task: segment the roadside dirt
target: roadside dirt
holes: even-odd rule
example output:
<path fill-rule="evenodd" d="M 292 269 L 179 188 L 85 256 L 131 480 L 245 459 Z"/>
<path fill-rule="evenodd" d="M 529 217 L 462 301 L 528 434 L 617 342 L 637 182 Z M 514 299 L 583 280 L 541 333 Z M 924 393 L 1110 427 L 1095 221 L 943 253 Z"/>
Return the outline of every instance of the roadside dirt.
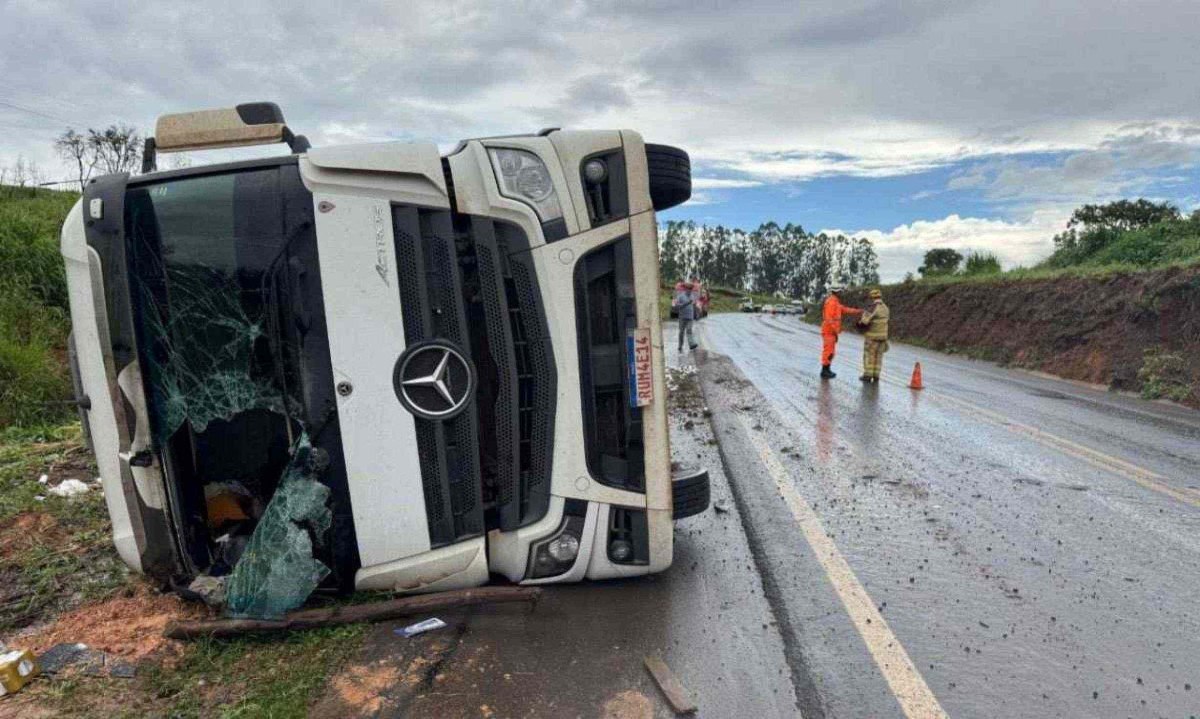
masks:
<path fill-rule="evenodd" d="M 891 311 L 890 332 L 895 339 L 1046 372 L 1061 377 L 1109 386 L 1118 390 L 1143 391 L 1150 382 L 1166 383 L 1163 395 L 1200 408 L 1200 268 L 1173 269 L 1095 277 L 1070 277 L 937 284 L 911 283 L 883 287 L 884 298 Z M 1170 361 L 1157 366 L 1147 363 L 1146 350 L 1165 353 Z M 857 306 L 865 305 L 865 292 L 849 292 L 847 303 Z"/>
<path fill-rule="evenodd" d="M 59 524 L 58 520 L 52 515 L 46 512 L 27 511 L 17 514 L 8 525 L 0 529 L 0 565 L 4 565 L 8 561 L 21 556 L 36 546 L 60 546 L 70 536 Z M 0 597 L 4 591 L 0 589 Z"/>
<path fill-rule="evenodd" d="M 159 593 L 144 584 L 129 590 L 129 595 L 83 606 L 66 613 L 50 624 L 34 631 L 22 639 L 22 645 L 39 654 L 58 643 L 81 643 L 131 662 L 152 658 L 168 662 L 179 654 L 182 644 L 162 637 L 162 631 L 167 622 L 176 619 L 200 619 L 208 616 L 208 610 L 200 605 L 187 603 L 175 595 Z"/>

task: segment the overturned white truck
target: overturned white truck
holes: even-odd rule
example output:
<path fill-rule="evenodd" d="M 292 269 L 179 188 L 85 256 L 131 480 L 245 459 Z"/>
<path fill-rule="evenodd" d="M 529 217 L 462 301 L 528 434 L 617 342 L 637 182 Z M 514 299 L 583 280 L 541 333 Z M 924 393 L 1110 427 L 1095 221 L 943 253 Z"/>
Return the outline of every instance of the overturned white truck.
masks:
<path fill-rule="evenodd" d="M 671 564 L 673 519 L 703 511 L 709 503 L 706 471 L 672 472 L 666 417 L 655 212 L 687 200 L 691 186 L 689 156 L 677 148 L 650 145 L 633 131 L 559 131 L 464 141 L 443 157 L 434 144 L 392 143 L 315 148 L 288 129 L 276 104 L 254 103 L 233 108 L 163 116 L 146 148 L 144 174 L 94 178 L 64 224 L 62 242 L 70 292 L 73 366 L 81 412 L 99 465 L 118 550 L 129 566 L 182 588 L 199 575 L 245 574 L 243 585 L 263 584 L 270 572 L 293 572 L 333 590 L 431 591 L 481 585 L 493 574 L 526 584 L 620 577 L 659 572 Z M 156 153 L 287 141 L 291 155 L 155 172 Z"/>

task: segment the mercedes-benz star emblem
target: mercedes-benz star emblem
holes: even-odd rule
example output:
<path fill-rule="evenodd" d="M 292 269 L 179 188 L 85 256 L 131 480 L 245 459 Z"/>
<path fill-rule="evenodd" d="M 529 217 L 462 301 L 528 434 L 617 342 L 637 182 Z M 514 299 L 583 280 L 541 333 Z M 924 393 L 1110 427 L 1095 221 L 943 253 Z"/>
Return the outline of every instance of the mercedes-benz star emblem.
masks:
<path fill-rule="evenodd" d="M 475 375 L 472 365 L 460 351 L 448 343 L 434 340 L 409 347 L 395 365 L 393 380 L 395 391 L 402 404 L 415 415 L 428 419 L 449 419 L 460 413 L 465 407 L 474 393 Z"/>

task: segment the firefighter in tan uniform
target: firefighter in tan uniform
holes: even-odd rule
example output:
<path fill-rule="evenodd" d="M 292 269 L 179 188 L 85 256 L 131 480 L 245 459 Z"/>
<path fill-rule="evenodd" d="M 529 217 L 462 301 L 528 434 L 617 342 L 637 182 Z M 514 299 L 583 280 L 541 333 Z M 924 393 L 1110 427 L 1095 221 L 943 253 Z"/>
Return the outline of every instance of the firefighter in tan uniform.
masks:
<path fill-rule="evenodd" d="M 865 327 L 864 337 L 863 374 L 860 378 L 863 382 L 878 382 L 882 368 L 884 354 L 888 349 L 888 333 L 889 309 L 882 299 L 882 292 L 878 289 L 873 289 L 868 292 L 869 305 L 858 321 L 859 325 Z"/>

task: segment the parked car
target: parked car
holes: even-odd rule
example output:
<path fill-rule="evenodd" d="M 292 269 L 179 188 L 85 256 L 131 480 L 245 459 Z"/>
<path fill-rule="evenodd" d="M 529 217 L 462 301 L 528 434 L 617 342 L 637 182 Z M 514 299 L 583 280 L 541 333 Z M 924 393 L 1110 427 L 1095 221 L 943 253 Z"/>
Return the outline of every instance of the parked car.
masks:
<path fill-rule="evenodd" d="M 761 307 L 755 304 L 753 298 L 747 297 L 742 300 L 739 306 L 739 311 L 746 313 L 755 313 L 760 311 Z"/>

